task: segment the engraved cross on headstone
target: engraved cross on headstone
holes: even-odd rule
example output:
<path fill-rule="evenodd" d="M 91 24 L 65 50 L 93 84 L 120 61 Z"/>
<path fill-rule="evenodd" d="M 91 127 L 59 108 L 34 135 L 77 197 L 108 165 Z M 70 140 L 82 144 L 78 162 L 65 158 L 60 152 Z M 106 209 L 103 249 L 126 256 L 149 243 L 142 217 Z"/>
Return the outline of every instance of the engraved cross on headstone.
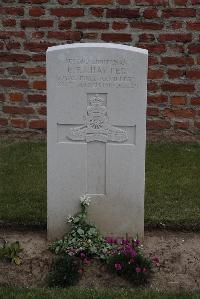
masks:
<path fill-rule="evenodd" d="M 83 117 L 85 123 L 80 125 L 76 125 L 58 124 L 60 126 L 68 127 L 67 134 L 65 133 L 65 142 L 86 142 L 87 146 L 87 181 L 86 194 L 96 197 L 104 197 L 106 194 L 106 143 L 128 143 L 135 144 L 135 126 L 132 127 L 124 126 L 120 129 L 119 126 L 114 126 L 110 124 L 107 114 L 107 100 L 105 94 L 88 94 L 87 115 Z"/>

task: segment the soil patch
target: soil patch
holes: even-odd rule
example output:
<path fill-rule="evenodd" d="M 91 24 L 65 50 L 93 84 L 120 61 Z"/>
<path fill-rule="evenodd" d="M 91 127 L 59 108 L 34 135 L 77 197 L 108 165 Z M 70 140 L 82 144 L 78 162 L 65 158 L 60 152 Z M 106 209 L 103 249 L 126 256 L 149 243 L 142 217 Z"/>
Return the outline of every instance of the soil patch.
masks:
<path fill-rule="evenodd" d="M 145 287 L 157 290 L 171 290 L 176 291 L 185 290 L 189 291 L 200 290 L 200 234 L 191 232 L 181 232 L 159 231 L 155 231 L 145 232 L 144 251 L 152 256 L 157 255 L 160 259 L 160 269 L 153 274 L 149 284 Z M 18 240 L 23 248 L 21 256 L 23 260 L 22 265 L 17 266 L 4 261 L 0 261 L 0 285 L 8 285 L 26 287 L 41 287 L 46 286 L 46 280 L 52 259 L 52 254 L 47 250 L 48 244 L 45 231 L 12 231 L 0 229 L 0 239 L 4 239 L 10 242 Z M 126 287 L 130 289 L 131 285 L 122 279 L 107 272 L 104 266 L 97 262 L 93 262 L 91 266 L 87 267 L 83 276 L 79 283 L 79 286 L 86 287 L 95 287 L 102 288 L 109 287 L 115 288 Z"/>

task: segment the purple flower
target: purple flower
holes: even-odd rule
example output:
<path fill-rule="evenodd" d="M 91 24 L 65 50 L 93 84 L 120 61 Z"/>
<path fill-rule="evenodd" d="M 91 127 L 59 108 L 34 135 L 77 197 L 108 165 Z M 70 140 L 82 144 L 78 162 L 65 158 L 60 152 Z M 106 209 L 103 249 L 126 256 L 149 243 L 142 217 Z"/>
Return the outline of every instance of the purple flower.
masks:
<path fill-rule="evenodd" d="M 136 239 L 135 242 L 136 245 L 139 246 L 141 242 L 140 240 Z"/>
<path fill-rule="evenodd" d="M 137 272 L 135 273 L 140 273 L 141 272 L 141 268 L 140 267 L 136 267 L 135 271 Z"/>
<path fill-rule="evenodd" d="M 122 264 L 120 263 L 115 263 L 115 269 L 118 271 L 122 269 Z"/>
<path fill-rule="evenodd" d="M 87 256 L 83 253 L 80 253 L 80 257 L 83 259 Z"/>
<path fill-rule="evenodd" d="M 158 263 L 159 263 L 159 258 L 156 256 L 155 255 L 152 259 L 153 262 Z"/>
<path fill-rule="evenodd" d="M 113 244 L 114 242 L 113 238 L 111 237 L 106 237 L 105 239 L 108 244 Z"/>

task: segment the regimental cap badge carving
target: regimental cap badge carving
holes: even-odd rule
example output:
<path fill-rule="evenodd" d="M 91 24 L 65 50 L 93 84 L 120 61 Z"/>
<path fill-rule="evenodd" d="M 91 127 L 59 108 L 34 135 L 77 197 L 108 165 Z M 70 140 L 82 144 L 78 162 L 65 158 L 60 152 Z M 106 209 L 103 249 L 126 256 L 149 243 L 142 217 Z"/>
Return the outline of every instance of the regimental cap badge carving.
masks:
<path fill-rule="evenodd" d="M 105 104 L 104 101 L 104 99 L 97 94 L 95 94 L 95 95 L 90 97 L 89 102 L 90 105 L 93 106 L 95 105 L 102 106 Z"/>

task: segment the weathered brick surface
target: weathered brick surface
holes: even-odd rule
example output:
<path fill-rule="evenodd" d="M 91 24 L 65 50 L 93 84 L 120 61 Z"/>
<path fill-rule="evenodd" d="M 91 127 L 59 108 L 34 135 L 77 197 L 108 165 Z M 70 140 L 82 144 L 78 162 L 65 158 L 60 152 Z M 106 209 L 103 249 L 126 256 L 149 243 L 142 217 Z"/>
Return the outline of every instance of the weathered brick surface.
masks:
<path fill-rule="evenodd" d="M 200 130 L 200 36 L 200 0 L 57 0 L 53 1 L 47 0 L 2 0 L 0 10 L 1 17 L 0 48 L 0 130 L 21 131 L 42 131 L 46 129 L 46 63 L 45 52 L 47 47 L 69 42 L 96 42 L 100 41 L 122 43 L 138 47 L 149 49 L 148 94 L 147 125 L 148 130 L 154 132 L 166 132 L 178 134 L 182 131 L 188 134 L 199 134 Z"/>

